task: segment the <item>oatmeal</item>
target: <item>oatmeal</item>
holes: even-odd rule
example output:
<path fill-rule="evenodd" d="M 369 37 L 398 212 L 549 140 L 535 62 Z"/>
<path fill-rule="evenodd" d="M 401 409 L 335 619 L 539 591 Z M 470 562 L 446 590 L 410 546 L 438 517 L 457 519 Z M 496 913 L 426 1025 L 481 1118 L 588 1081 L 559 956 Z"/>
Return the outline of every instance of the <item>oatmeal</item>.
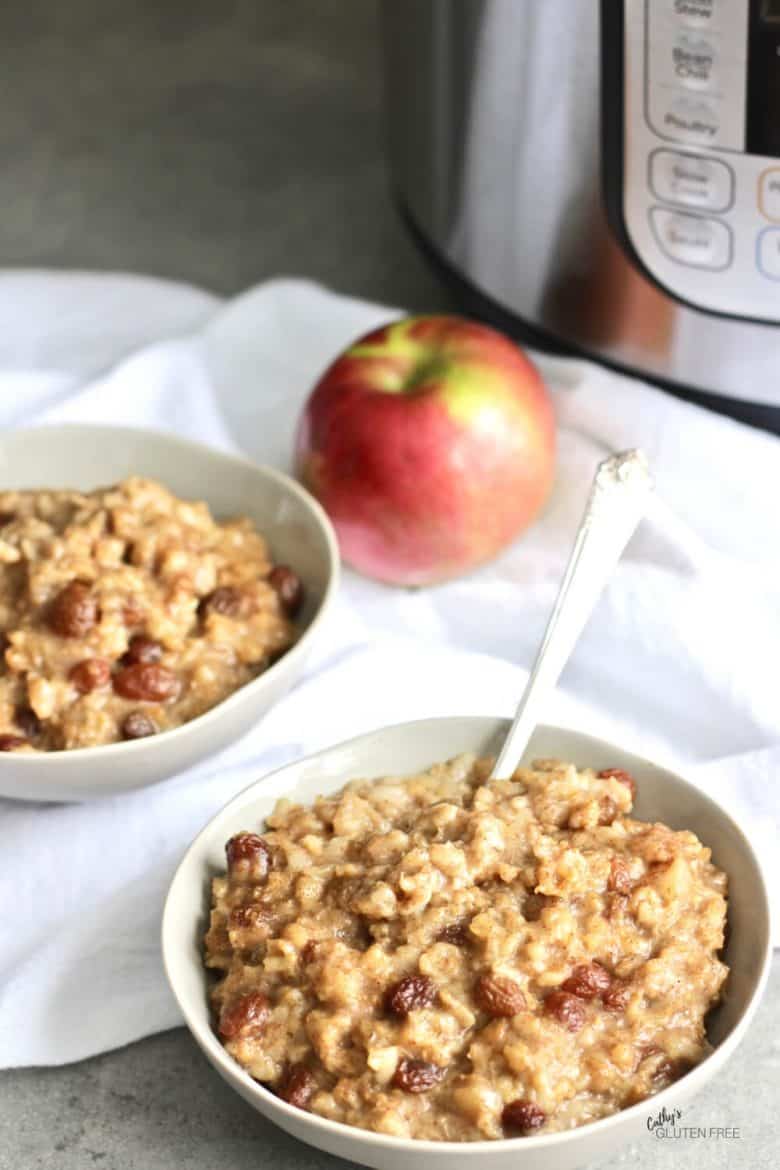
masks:
<path fill-rule="evenodd" d="M 72 749 L 144 737 L 181 725 L 206 711 L 258 675 L 296 640 L 293 620 L 302 600 L 301 582 L 288 566 L 273 566 L 265 540 L 245 517 L 217 523 L 204 503 L 180 500 L 156 481 L 133 477 L 111 487 L 84 494 L 74 491 L 0 491 L 0 628 L 4 651 L 0 663 L 0 751 L 22 752 Z"/>
<path fill-rule="evenodd" d="M 240 832 L 227 843 L 227 874 L 214 879 L 211 923 L 205 940 L 206 964 L 219 976 L 211 991 L 216 1028 L 227 1050 L 255 1078 L 291 1104 L 336 1121 L 405 1138 L 466 1141 L 566 1130 L 618 1111 L 668 1085 L 708 1054 L 704 1016 L 718 1000 L 728 969 L 719 959 L 726 917 L 726 880 L 695 835 L 630 817 L 636 787 L 630 775 L 615 769 L 598 772 L 551 760 L 539 761 L 507 781 L 487 780 L 492 761 L 463 756 L 417 776 L 355 782 L 307 807 L 280 801 L 262 833 Z"/>

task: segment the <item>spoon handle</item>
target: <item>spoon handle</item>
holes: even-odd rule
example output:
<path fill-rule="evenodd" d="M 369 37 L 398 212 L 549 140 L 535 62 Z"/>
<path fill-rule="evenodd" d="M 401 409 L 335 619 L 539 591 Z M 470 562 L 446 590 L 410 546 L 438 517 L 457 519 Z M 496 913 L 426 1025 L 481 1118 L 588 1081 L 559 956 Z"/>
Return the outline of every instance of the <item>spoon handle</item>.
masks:
<path fill-rule="evenodd" d="M 555 686 L 581 632 L 643 513 L 653 484 L 646 458 L 640 450 L 613 455 L 598 466 L 589 497 L 560 589 L 513 723 L 493 768 L 492 778 L 510 777 L 519 764 L 538 719 L 538 714 Z"/>

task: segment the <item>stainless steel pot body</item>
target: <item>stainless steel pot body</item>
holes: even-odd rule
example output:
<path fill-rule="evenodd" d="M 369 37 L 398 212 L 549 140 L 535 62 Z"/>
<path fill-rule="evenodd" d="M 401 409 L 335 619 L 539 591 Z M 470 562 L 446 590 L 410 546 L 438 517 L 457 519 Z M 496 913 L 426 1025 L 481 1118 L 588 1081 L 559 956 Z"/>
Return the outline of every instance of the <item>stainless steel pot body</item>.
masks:
<path fill-rule="evenodd" d="M 396 190 L 415 227 L 449 269 L 490 302 L 548 338 L 652 378 L 780 410 L 780 285 L 768 271 L 752 269 L 755 240 L 774 245 L 774 221 L 765 216 L 753 188 L 773 172 L 772 158 L 748 157 L 745 141 L 736 142 L 738 115 L 748 116 L 744 97 L 746 58 L 734 29 L 690 26 L 697 3 L 719 19 L 725 0 L 666 0 L 626 0 L 410 0 L 385 0 L 383 37 L 390 166 Z M 719 72 L 707 75 L 703 92 L 660 79 L 653 102 L 669 102 L 669 111 L 643 107 L 652 64 L 654 85 L 660 69 L 687 52 L 696 69 L 710 38 Z M 712 99 L 724 147 L 700 139 L 709 82 L 719 87 Z M 672 135 L 657 134 L 648 116 L 671 119 Z M 729 0 L 732 15 L 742 4 L 747 39 L 751 5 Z M 722 267 L 726 232 L 731 246 L 731 266 Z M 646 64 L 650 36 L 657 63 Z"/>

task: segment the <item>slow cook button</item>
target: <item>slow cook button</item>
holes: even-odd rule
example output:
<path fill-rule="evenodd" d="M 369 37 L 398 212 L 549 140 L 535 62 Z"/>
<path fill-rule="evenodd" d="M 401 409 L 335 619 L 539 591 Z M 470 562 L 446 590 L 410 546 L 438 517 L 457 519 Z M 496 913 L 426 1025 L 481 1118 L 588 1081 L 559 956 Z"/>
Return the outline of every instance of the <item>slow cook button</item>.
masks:
<path fill-rule="evenodd" d="M 727 268 L 731 261 L 731 232 L 728 226 L 719 220 L 677 212 L 661 207 L 653 207 L 650 212 L 651 224 L 660 247 L 669 258 L 678 263 L 713 270 Z"/>
<path fill-rule="evenodd" d="M 768 228 L 759 234 L 757 254 L 758 266 L 762 274 L 772 279 L 780 280 L 780 228 Z"/>
<path fill-rule="evenodd" d="M 711 211 L 725 211 L 731 204 L 733 199 L 734 181 L 732 170 L 722 161 L 659 148 L 650 158 L 650 186 L 656 197 L 664 201 Z"/>

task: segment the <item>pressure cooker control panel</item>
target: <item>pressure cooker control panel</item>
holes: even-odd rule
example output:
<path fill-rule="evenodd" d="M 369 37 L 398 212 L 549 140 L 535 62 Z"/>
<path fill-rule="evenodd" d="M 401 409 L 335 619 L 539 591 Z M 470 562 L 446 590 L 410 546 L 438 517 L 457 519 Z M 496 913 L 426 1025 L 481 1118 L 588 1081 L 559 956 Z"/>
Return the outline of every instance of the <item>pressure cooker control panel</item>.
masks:
<path fill-rule="evenodd" d="M 692 305 L 721 313 L 780 322 L 780 0 L 626 0 L 624 28 L 624 141 L 623 212 L 627 233 L 643 265 L 662 286 Z"/>

